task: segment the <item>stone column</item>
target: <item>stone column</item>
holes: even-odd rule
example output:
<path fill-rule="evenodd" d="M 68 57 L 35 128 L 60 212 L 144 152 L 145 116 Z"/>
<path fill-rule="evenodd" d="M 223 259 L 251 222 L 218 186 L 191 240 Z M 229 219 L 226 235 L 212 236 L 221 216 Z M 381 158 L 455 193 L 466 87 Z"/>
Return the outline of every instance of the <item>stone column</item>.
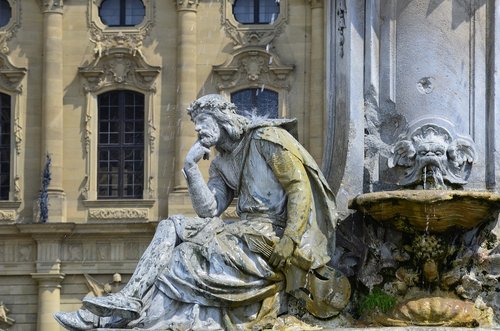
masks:
<path fill-rule="evenodd" d="M 169 194 L 169 213 L 175 212 L 188 213 L 191 208 L 190 201 L 187 192 L 187 185 L 181 171 L 183 167 L 185 156 L 196 139 L 193 123 L 192 125 L 190 118 L 187 114 L 186 109 L 192 101 L 196 99 L 197 95 L 197 77 L 196 72 L 197 54 L 197 9 L 199 2 L 198 0 L 176 0 L 177 11 L 178 29 L 177 52 L 177 77 L 178 91 L 177 98 L 178 130 L 176 138 L 176 154 L 174 180 L 174 191 Z"/>
<path fill-rule="evenodd" d="M 21 224 L 17 225 L 20 233 L 31 235 L 37 244 L 36 272 L 30 275 L 38 282 L 39 287 L 38 294 L 37 331 L 51 331 L 62 330 L 54 319 L 52 315 L 60 310 L 60 295 L 61 283 L 65 276 L 62 272 L 61 263 L 62 242 L 73 230 L 75 224 L 69 223 L 63 224 Z"/>
<path fill-rule="evenodd" d="M 323 150 L 324 122 L 325 124 L 324 113 L 325 115 L 324 102 L 325 72 L 324 57 L 324 0 L 309 0 L 311 7 L 311 35 L 310 76 L 309 129 L 309 150 L 311 154 L 320 165 L 321 163 Z"/>
<path fill-rule="evenodd" d="M 178 84 L 177 105 L 177 109 L 179 121 L 179 132 L 177 137 L 176 148 L 175 190 L 183 190 L 187 188 L 186 183 L 181 173 L 183 166 L 185 156 L 196 139 L 194 128 L 186 111 L 186 109 L 189 105 L 197 96 L 196 70 L 197 52 L 196 36 L 197 32 L 197 14 L 198 0 L 177 0 L 178 23 L 177 62 L 177 80 Z"/>
<path fill-rule="evenodd" d="M 60 273 L 36 273 L 31 276 L 38 281 L 39 288 L 38 293 L 38 308 L 37 327 L 37 331 L 49 331 L 62 330 L 53 316 L 55 313 L 60 311 L 60 294 L 61 282 L 64 278 L 64 274 Z"/>
<path fill-rule="evenodd" d="M 63 46 L 62 42 L 63 30 L 63 0 L 43 0 L 42 3 L 44 40 L 43 46 L 42 110 L 43 115 L 42 138 L 42 170 L 46 161 L 45 154 L 49 154 L 51 158 L 51 181 L 48 189 L 49 201 L 50 205 L 48 222 L 61 222 L 65 221 L 66 215 L 66 207 L 65 194 L 63 188 L 63 71 Z"/>

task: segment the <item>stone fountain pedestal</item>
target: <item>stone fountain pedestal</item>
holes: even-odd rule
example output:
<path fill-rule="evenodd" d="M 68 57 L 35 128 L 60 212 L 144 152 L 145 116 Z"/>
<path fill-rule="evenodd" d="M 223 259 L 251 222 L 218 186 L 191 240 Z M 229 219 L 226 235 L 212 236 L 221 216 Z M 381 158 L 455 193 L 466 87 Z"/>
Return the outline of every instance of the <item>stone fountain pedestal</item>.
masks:
<path fill-rule="evenodd" d="M 462 326 L 467 327 L 492 326 L 495 312 L 499 310 L 498 280 L 500 272 L 500 252 L 497 245 L 498 237 L 494 238 L 493 229 L 497 219 L 500 206 L 500 193 L 448 190 L 399 190 L 361 194 L 351 201 L 350 206 L 373 219 L 382 226 L 393 229 L 398 235 L 398 239 L 378 243 L 379 254 L 377 262 L 367 263 L 368 270 L 375 272 L 366 279 L 372 279 L 371 285 L 380 287 L 386 294 L 395 296 L 395 305 L 388 311 L 373 311 L 365 314 L 364 319 L 370 323 L 388 326 Z M 372 263 L 380 263 L 379 268 L 374 267 Z M 483 292 L 489 294 L 486 298 Z"/>

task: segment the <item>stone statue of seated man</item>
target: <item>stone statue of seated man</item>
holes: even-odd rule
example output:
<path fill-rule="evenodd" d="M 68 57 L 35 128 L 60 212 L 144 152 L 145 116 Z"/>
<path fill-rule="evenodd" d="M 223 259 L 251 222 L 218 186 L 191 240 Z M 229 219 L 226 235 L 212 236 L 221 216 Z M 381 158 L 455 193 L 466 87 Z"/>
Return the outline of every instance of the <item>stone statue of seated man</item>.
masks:
<path fill-rule="evenodd" d="M 312 158 L 287 130 L 295 121 L 283 119 L 248 118 L 237 114 L 235 105 L 218 95 L 206 95 L 193 102 L 188 110 L 199 138 L 187 154 L 183 170 L 197 218 L 174 216 L 160 222 L 153 239 L 141 258 L 128 284 L 119 292 L 101 297 L 86 297 L 81 310 L 68 313 L 61 312 L 54 315 L 58 322 L 69 330 L 87 330 L 99 327 L 120 328 L 189 330 L 248 330 L 270 321 L 278 315 L 287 295 L 295 295 L 306 287 L 311 275 L 325 267 L 334 244 L 326 239 L 332 238 L 336 219 L 334 197 L 318 167 Z M 211 146 L 218 152 L 209 169 L 209 179 L 206 183 L 198 167 L 198 161 L 209 156 Z M 219 217 L 236 197 L 239 221 L 225 222 Z M 336 299 L 331 294 L 324 302 L 334 303 Z M 321 307 L 307 309 L 317 309 L 320 317 Z"/>

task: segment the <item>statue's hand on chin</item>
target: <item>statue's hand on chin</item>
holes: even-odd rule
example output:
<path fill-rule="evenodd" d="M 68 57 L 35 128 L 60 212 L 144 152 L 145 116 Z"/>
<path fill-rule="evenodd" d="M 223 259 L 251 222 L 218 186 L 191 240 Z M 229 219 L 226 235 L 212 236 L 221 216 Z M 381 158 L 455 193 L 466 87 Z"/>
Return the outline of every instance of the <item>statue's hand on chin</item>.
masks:
<path fill-rule="evenodd" d="M 205 159 L 209 159 L 210 149 L 206 147 L 198 140 L 193 145 L 187 154 L 185 158 L 185 168 L 189 168 L 193 166 L 199 162 L 202 158 Z"/>

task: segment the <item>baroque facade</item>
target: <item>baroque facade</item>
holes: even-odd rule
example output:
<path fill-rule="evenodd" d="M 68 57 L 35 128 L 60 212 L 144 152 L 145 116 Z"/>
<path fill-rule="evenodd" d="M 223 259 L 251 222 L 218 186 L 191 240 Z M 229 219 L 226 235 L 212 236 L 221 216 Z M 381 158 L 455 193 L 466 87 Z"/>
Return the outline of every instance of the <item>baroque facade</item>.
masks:
<path fill-rule="evenodd" d="M 12 330 L 58 330 L 59 326 L 52 317 L 53 312 L 77 310 L 83 296 L 93 291 L 86 278 L 103 284 L 111 281 L 114 273 L 120 273 L 126 282 L 150 239 L 159 220 L 175 214 L 193 214 L 181 169 L 185 155 L 196 138 L 194 129 L 185 110 L 191 101 L 204 94 L 220 92 L 251 113 L 256 106 L 268 116 L 297 118 L 299 139 L 319 162 L 322 158 L 325 123 L 325 7 L 329 4 L 319 0 L 244 1 L 240 0 L 178 0 L 172 1 L 138 0 L 0 0 L 0 251 L 0 300 L 8 314 L 0 327 Z M 225 217 L 235 217 L 231 210 Z"/>

